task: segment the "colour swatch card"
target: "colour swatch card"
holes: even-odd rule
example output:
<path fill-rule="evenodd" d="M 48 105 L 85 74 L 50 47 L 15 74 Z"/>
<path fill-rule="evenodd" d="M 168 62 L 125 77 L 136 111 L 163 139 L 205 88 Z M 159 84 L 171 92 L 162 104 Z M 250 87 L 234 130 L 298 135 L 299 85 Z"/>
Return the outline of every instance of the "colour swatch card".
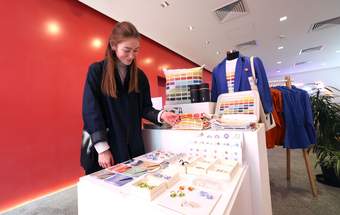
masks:
<path fill-rule="evenodd" d="M 221 94 L 218 98 L 216 107 L 215 112 L 216 115 L 223 116 L 223 121 L 230 120 L 234 120 L 252 122 L 258 122 L 259 118 L 259 105 L 260 99 L 257 91 L 243 91 L 241 92 L 229 93 Z"/>
<path fill-rule="evenodd" d="M 117 186 L 122 186 L 129 182 L 130 182 L 134 179 L 132 177 L 121 174 L 118 173 L 113 176 L 106 179 L 104 181 Z"/>
<path fill-rule="evenodd" d="M 221 193 L 216 191 L 209 190 L 205 188 L 201 188 L 196 186 L 192 186 L 191 183 L 182 180 L 175 184 L 174 186 L 167 190 L 157 198 L 155 200 L 156 203 L 162 206 L 180 213 L 184 214 L 193 215 L 193 214 L 198 215 L 205 215 L 210 214 L 221 197 Z"/>
<path fill-rule="evenodd" d="M 198 67 L 196 68 L 184 69 L 166 70 L 164 71 L 166 79 L 166 104 L 177 104 L 190 103 L 190 94 L 189 85 L 199 84 L 203 82 L 202 81 L 203 67 Z"/>

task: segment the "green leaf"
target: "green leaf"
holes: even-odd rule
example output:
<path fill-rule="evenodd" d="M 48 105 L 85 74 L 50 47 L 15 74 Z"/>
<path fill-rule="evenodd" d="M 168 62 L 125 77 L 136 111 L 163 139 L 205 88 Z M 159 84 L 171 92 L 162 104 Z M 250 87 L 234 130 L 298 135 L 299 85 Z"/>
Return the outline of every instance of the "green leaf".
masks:
<path fill-rule="evenodd" d="M 336 167 L 335 172 L 338 178 L 340 178 L 340 158 L 339 160 L 338 158 Z"/>

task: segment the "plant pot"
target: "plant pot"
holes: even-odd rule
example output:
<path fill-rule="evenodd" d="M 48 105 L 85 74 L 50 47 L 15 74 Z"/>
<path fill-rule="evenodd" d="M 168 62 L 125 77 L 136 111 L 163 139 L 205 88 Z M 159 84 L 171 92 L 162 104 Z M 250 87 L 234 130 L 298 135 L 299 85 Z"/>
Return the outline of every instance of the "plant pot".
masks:
<path fill-rule="evenodd" d="M 320 182 L 331 186 L 340 187 L 340 178 L 336 176 L 334 169 L 335 168 L 330 168 L 323 166 L 321 166 L 321 168 L 323 175 L 321 176 L 317 176 L 317 180 Z"/>

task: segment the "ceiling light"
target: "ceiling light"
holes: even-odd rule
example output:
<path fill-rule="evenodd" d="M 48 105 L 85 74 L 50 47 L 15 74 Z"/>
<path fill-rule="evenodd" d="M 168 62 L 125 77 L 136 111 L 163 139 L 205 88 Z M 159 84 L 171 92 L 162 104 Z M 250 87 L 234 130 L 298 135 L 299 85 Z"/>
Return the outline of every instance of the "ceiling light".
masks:
<path fill-rule="evenodd" d="M 280 46 L 276 49 L 280 50 L 284 48 L 283 46 Z"/>
<path fill-rule="evenodd" d="M 276 63 L 278 64 L 282 64 L 282 61 L 277 61 Z"/>
<path fill-rule="evenodd" d="M 195 28 L 194 27 L 190 25 L 191 26 L 188 26 L 189 31 L 191 31 Z"/>
<path fill-rule="evenodd" d="M 282 71 L 278 70 L 275 72 L 279 73 Z"/>
<path fill-rule="evenodd" d="M 219 55 L 220 53 L 220 51 L 217 51 L 216 54 Z"/>
<path fill-rule="evenodd" d="M 287 16 L 282 17 L 280 18 L 280 22 L 287 20 Z"/>
<path fill-rule="evenodd" d="M 161 3 L 161 7 L 163 7 L 164 8 L 169 6 L 170 5 L 167 1 L 163 1 L 165 2 Z"/>
<path fill-rule="evenodd" d="M 340 50 L 336 50 L 336 53 L 340 53 Z"/>
<path fill-rule="evenodd" d="M 283 34 L 282 34 L 278 36 L 280 37 L 278 38 L 283 39 L 287 37 L 287 36 Z"/>
<path fill-rule="evenodd" d="M 323 66 L 327 66 L 325 65 L 328 63 L 324 62 L 319 65 Z"/>

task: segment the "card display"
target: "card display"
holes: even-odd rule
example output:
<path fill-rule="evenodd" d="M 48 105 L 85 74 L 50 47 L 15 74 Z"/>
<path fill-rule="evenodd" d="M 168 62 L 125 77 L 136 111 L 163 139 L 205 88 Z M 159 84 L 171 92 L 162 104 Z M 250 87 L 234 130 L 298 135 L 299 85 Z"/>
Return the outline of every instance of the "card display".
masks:
<path fill-rule="evenodd" d="M 202 82 L 203 71 L 203 67 L 198 67 L 194 68 L 186 69 L 164 70 L 164 72 L 166 79 L 166 104 L 179 104 L 190 103 L 191 101 L 189 85 L 201 84 Z"/>
<path fill-rule="evenodd" d="M 98 171 L 94 173 L 93 173 L 89 175 L 98 179 L 105 179 L 111 176 L 112 176 L 116 174 L 112 172 L 105 169 Z"/>
<path fill-rule="evenodd" d="M 143 178 L 133 183 L 131 187 L 132 191 L 137 195 L 143 198 L 150 200 L 150 201 L 157 197 L 159 195 L 167 189 L 165 180 L 162 179 L 157 177 L 143 177 Z"/>
<path fill-rule="evenodd" d="M 127 170 L 131 168 L 132 167 L 123 163 L 119 163 L 121 164 L 118 164 L 108 168 L 109 171 L 113 171 L 119 173 L 123 173 L 127 171 Z"/>
<path fill-rule="evenodd" d="M 133 177 L 139 177 L 147 173 L 147 169 L 137 166 L 134 166 L 132 167 L 123 173 L 126 175 Z"/>
<path fill-rule="evenodd" d="M 227 160 L 217 160 L 214 164 L 209 167 L 207 171 L 207 176 L 213 177 L 214 178 L 218 178 L 225 179 L 229 181 L 233 179 L 234 176 L 238 169 L 239 165 L 237 161 Z"/>
<path fill-rule="evenodd" d="M 108 183 L 113 184 L 117 186 L 122 186 L 132 181 L 134 179 L 131 177 L 126 175 L 120 174 L 118 173 L 111 177 L 105 179 L 104 181 Z"/>
<path fill-rule="evenodd" d="M 231 93 L 227 93 L 219 95 L 216 106 L 215 110 L 215 114 L 223 119 L 221 122 L 227 125 L 228 123 L 235 124 L 244 124 L 255 123 L 259 121 L 259 108 L 260 108 L 259 104 L 260 100 L 258 92 L 250 90 L 251 91 L 246 91 Z"/>
<path fill-rule="evenodd" d="M 207 131 L 201 133 L 194 139 L 192 143 L 187 144 L 186 147 L 187 153 L 189 157 L 201 157 L 207 159 L 219 159 L 238 161 L 241 165 L 243 161 L 242 145 L 243 145 L 243 132 L 225 132 L 221 134 L 221 132 L 211 131 Z"/>
<path fill-rule="evenodd" d="M 221 197 L 221 193 L 217 191 L 208 190 L 208 189 L 195 186 L 185 181 L 180 181 L 175 184 L 172 188 L 167 190 L 161 195 L 156 199 L 157 204 L 170 209 L 178 212 L 182 214 L 189 214 L 187 215 L 198 214 L 210 214 Z"/>
<path fill-rule="evenodd" d="M 164 162 L 167 161 L 171 161 L 171 160 L 176 158 L 178 156 L 175 153 L 167 152 L 159 150 L 157 150 L 146 154 L 139 157 L 137 158 L 143 161 L 148 161 L 150 162 L 159 164 Z"/>

